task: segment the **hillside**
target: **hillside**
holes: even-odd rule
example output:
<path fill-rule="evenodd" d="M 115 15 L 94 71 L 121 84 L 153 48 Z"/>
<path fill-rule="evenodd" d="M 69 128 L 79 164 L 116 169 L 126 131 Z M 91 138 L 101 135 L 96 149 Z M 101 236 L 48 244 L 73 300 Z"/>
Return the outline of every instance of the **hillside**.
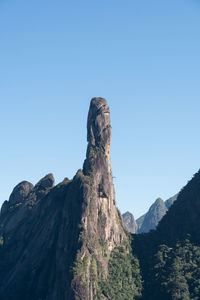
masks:
<path fill-rule="evenodd" d="M 143 299 L 195 299 L 199 299 L 200 287 L 199 279 L 200 275 L 199 271 L 200 265 L 200 204 L 200 172 L 198 172 L 180 192 L 177 199 L 159 223 L 156 230 L 146 234 L 136 235 L 133 242 L 133 252 L 139 259 L 144 282 Z"/>

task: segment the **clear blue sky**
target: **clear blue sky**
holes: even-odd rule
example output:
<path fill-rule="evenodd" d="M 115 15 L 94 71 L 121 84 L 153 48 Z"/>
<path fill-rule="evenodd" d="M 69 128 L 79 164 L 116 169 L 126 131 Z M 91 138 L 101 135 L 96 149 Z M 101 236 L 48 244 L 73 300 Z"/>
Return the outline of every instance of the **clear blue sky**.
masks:
<path fill-rule="evenodd" d="M 73 177 L 77 170 L 82 167 L 86 149 L 86 122 L 90 99 L 95 96 L 106 97 L 110 106 L 113 132 L 112 145 L 112 162 L 117 204 L 122 213 L 129 209 L 137 218 L 144 213 L 155 199 L 160 196 L 165 200 L 180 190 L 200 167 L 200 141 L 199 137 L 200 117 L 200 2 L 196 0 L 124 0 L 59 1 L 45 0 L 0 0 L 0 137 L 1 141 L 0 154 L 0 203 L 8 198 L 14 186 L 22 180 L 28 180 L 35 184 L 38 180 L 49 172 L 54 172 L 57 184 L 65 177 Z"/>

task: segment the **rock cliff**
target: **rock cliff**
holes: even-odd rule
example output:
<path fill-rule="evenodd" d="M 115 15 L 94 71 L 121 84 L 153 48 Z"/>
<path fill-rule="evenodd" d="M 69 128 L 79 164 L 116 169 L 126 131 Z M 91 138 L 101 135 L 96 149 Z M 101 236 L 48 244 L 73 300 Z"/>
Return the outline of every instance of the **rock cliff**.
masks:
<path fill-rule="evenodd" d="M 128 239 L 123 229 L 121 216 L 115 204 L 115 194 L 112 179 L 110 156 L 111 134 L 110 111 L 105 98 L 92 98 L 90 106 L 87 124 L 87 136 L 88 144 L 86 158 L 82 170 L 78 171 L 72 180 L 66 179 L 55 187 L 53 175 L 49 174 L 42 179 L 34 187 L 31 183 L 24 181 L 15 187 L 8 201 L 3 204 L 0 216 L 0 275 L 1 279 L 0 290 L 0 299 L 5 300 L 67 300 L 78 299 L 82 300 L 97 299 L 110 299 L 112 293 L 118 292 L 116 287 L 114 292 L 111 285 L 106 282 L 112 282 L 113 273 L 108 270 L 112 267 L 111 258 L 115 259 L 116 255 L 127 262 L 123 264 L 122 273 L 127 274 L 127 268 L 132 269 L 132 258 Z M 130 290 L 135 289 L 135 295 L 142 288 L 133 280 Z M 134 272 L 130 271 L 131 279 Z M 124 280 L 128 279 L 124 274 Z M 119 292 L 124 293 L 123 289 Z"/>
<path fill-rule="evenodd" d="M 82 180 L 84 205 L 81 216 L 81 231 L 80 238 L 82 245 L 78 251 L 74 274 L 74 278 L 72 282 L 76 295 L 82 299 L 93 299 L 97 293 L 97 283 L 100 279 L 99 275 L 104 274 L 105 278 L 108 273 L 108 259 L 112 250 L 116 247 L 121 246 L 127 239 L 122 226 L 121 216 L 115 205 L 115 195 L 112 180 L 112 174 L 110 158 L 111 133 L 110 114 L 109 108 L 105 99 L 101 98 L 94 98 L 91 101 L 88 117 L 87 126 L 87 136 L 88 144 L 86 158 L 83 168 L 83 174 L 80 170 Z M 83 268 L 84 261 L 87 261 L 87 266 L 82 274 L 77 270 Z"/>
<path fill-rule="evenodd" d="M 150 209 L 148 213 L 140 218 L 140 222 L 149 226 L 155 225 L 159 220 L 163 216 L 156 229 L 144 234 L 131 235 L 124 231 L 121 216 L 116 207 L 110 158 L 111 130 L 109 108 L 105 99 L 95 97 L 91 102 L 88 116 L 87 129 L 88 148 L 82 170 L 78 170 L 72 181 L 67 178 L 55 186 L 53 174 L 49 174 L 40 180 L 35 186 L 26 181 L 21 182 L 13 190 L 9 199 L 2 206 L 0 216 L 0 300 L 126 300 L 141 299 L 145 300 L 160 299 L 199 299 L 200 283 L 200 238 L 200 170 L 181 191 L 178 196 L 167 200 L 157 199 Z M 130 215 L 126 213 L 128 222 L 133 221 Z"/>

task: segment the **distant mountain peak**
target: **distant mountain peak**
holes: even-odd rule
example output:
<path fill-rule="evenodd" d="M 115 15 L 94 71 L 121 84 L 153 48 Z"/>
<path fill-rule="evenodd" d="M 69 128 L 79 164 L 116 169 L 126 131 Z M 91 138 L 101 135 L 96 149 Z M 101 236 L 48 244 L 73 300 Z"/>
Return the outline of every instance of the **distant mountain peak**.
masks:
<path fill-rule="evenodd" d="M 127 211 L 126 213 L 122 214 L 123 224 L 124 228 L 129 232 L 134 234 L 137 233 L 138 227 L 138 226 L 135 220 L 133 215 L 129 212 Z"/>
<path fill-rule="evenodd" d="M 147 213 L 142 216 L 136 220 L 138 227 L 137 233 L 141 233 L 145 232 L 146 233 L 153 229 L 155 229 L 160 221 L 166 213 L 172 204 L 176 201 L 178 194 L 177 194 L 165 201 L 161 198 L 160 197 L 156 199 L 154 203 L 152 204 Z"/>

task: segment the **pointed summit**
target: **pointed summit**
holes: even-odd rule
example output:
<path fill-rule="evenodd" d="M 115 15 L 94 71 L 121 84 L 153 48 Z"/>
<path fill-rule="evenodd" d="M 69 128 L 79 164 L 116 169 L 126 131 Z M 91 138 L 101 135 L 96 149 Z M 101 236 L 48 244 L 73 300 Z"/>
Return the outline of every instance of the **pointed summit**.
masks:
<path fill-rule="evenodd" d="M 27 196 L 33 188 L 33 186 L 30 182 L 26 181 L 24 181 L 20 183 L 13 189 L 13 191 L 10 196 L 9 200 L 9 204 L 12 205 L 17 204 L 15 203 L 23 202 Z"/>
<path fill-rule="evenodd" d="M 53 175 L 49 174 L 39 181 L 35 186 L 23 186 L 22 193 L 20 187 L 12 201 L 17 204 L 6 214 L 7 202 L 5 202 L 0 218 L 0 275 L 1 279 L 0 294 L 0 299 L 19 300 L 36 300 L 40 299 L 51 300 L 61 299 L 66 300 L 117 299 L 113 294 L 113 290 L 108 289 L 107 283 L 116 281 L 115 273 L 129 274 L 129 278 L 133 283 L 127 292 L 126 285 L 122 290 L 120 279 L 113 285 L 116 295 L 120 292 L 119 299 L 125 299 L 124 294 L 138 294 L 141 288 L 140 280 L 135 280 L 134 270 L 132 270 L 132 259 L 129 240 L 124 231 L 120 213 L 116 207 L 110 160 L 110 146 L 111 138 L 110 111 L 105 98 L 93 98 L 90 104 L 87 127 L 87 133 L 88 147 L 83 169 L 78 171 L 72 180 L 66 180 L 55 186 Z M 115 258 L 117 253 L 121 260 L 123 268 L 112 272 L 112 266 L 116 268 Z M 18 195 L 23 196 L 25 192 L 29 192 L 22 204 L 18 205 Z M 112 289 L 113 284 L 108 284 Z"/>
<path fill-rule="evenodd" d="M 83 171 L 85 175 L 89 175 L 90 173 L 95 171 L 95 168 L 99 169 L 101 162 L 102 164 L 103 157 L 106 157 L 106 162 L 109 174 L 110 172 L 111 174 L 110 157 L 111 133 L 110 114 L 110 110 L 106 100 L 100 97 L 98 98 L 93 98 L 91 101 L 88 115 L 87 126 L 87 137 L 88 145 L 87 150 L 86 159 L 84 163 Z M 106 167 L 105 165 L 102 167 Z"/>
<path fill-rule="evenodd" d="M 90 147 L 92 145 L 98 147 L 103 151 L 107 153 L 109 152 L 110 145 L 111 139 L 111 135 L 110 114 L 110 110 L 105 99 L 101 98 L 93 98 L 91 101 L 90 107 L 88 115 L 87 128 L 87 139 Z"/>
<path fill-rule="evenodd" d="M 162 218 L 166 213 L 167 212 L 167 208 L 164 201 L 160 198 L 157 198 L 153 204 L 151 206 L 145 216 L 142 224 L 140 230 L 139 228 L 139 233 L 148 232 L 153 229 L 155 229 L 157 225 Z"/>
<path fill-rule="evenodd" d="M 90 176 L 92 184 L 90 188 L 90 192 L 93 196 L 93 205 L 95 208 L 90 215 L 89 222 L 87 222 L 87 226 L 91 225 L 91 231 L 96 231 L 100 230 L 99 233 L 102 239 L 106 239 L 108 243 L 108 247 L 111 251 L 116 245 L 119 245 L 125 236 L 123 231 L 121 221 L 119 226 L 117 221 L 119 217 L 115 204 L 115 194 L 112 179 L 112 173 L 110 159 L 111 132 L 110 115 L 110 110 L 106 100 L 103 98 L 93 98 L 91 101 L 88 115 L 87 128 L 87 135 L 88 145 L 86 157 L 84 164 L 83 171 L 84 175 Z M 91 203 L 91 197 L 88 198 L 88 203 Z M 98 222 L 102 224 L 101 231 Z M 116 234 L 112 235 L 114 231 Z"/>
<path fill-rule="evenodd" d="M 39 190 L 40 189 L 45 189 L 43 190 L 54 187 L 55 183 L 55 181 L 54 177 L 52 173 L 50 173 L 48 174 L 44 177 L 35 185 L 35 189 Z"/>
<path fill-rule="evenodd" d="M 82 225 L 83 229 L 82 234 L 83 240 L 83 244 L 80 250 L 82 257 L 87 256 L 88 264 L 87 279 L 88 277 L 88 286 L 84 286 L 84 278 L 75 277 L 73 283 L 76 293 L 80 295 L 83 292 L 81 299 L 88 299 L 90 294 L 93 300 L 97 294 L 97 289 L 91 286 L 93 274 L 91 272 L 91 267 L 94 261 L 95 256 L 95 264 L 101 268 L 105 277 L 108 275 L 108 260 L 114 248 L 121 246 L 127 241 L 127 237 L 123 229 L 121 216 L 115 205 L 115 194 L 112 179 L 112 173 L 110 159 L 111 131 L 110 116 L 110 110 L 105 99 L 101 98 L 93 98 L 91 101 L 88 115 L 87 130 L 87 138 L 88 144 L 85 163 L 84 161 L 83 174 L 85 178 L 83 185 L 83 189 L 85 209 L 82 212 Z M 98 282 L 100 280 L 97 269 L 95 276 Z M 95 244 L 95 240 L 101 241 Z M 89 239 L 85 237 L 90 237 Z"/>

